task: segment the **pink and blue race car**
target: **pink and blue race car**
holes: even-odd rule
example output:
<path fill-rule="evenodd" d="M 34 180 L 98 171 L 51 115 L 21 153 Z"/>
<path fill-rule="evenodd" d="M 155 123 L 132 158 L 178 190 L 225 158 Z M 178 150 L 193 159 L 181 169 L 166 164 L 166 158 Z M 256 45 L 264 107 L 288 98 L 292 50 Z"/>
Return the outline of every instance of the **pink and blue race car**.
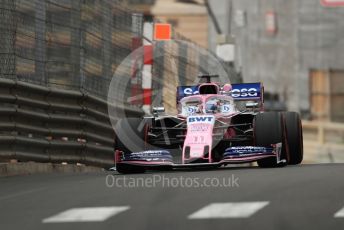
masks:
<path fill-rule="evenodd" d="M 153 115 L 141 118 L 128 118 L 120 120 L 116 126 L 115 162 L 117 172 L 122 173 L 139 173 L 152 169 L 167 170 L 181 168 L 210 168 L 224 166 L 228 164 L 255 162 L 261 167 L 275 167 L 298 164 L 302 163 L 303 155 L 303 142 L 301 121 L 298 112 L 264 112 L 264 89 L 261 83 L 225 84 L 210 82 L 211 76 L 202 76 L 208 82 L 194 86 L 178 86 L 177 91 L 177 101 L 178 115 L 165 115 L 162 107 L 153 109 Z"/>

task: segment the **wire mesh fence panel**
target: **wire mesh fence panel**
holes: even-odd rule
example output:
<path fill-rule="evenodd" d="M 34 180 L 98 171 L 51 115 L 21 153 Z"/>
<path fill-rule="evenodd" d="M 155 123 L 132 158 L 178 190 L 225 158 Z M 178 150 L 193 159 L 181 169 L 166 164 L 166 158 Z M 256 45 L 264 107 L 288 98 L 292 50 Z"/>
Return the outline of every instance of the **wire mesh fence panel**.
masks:
<path fill-rule="evenodd" d="M 0 57 L 0 73 L 2 78 L 10 78 L 56 88 L 73 89 L 81 89 L 106 99 L 109 83 L 117 67 L 133 50 L 132 44 L 133 30 L 136 37 L 142 37 L 142 18 L 133 22 L 133 13 L 116 0 L 97 1 L 91 0 L 2 0 L 0 11 L 0 37 L 1 41 L 0 46 L 1 50 Z M 120 77 L 130 77 L 130 72 L 126 76 Z M 123 93 L 128 92 L 123 89 Z"/>
<path fill-rule="evenodd" d="M 132 11 L 122 4 L 123 1 L 112 0 L 1 0 L 0 15 L 0 77 L 28 82 L 53 88 L 59 88 L 73 90 L 81 90 L 104 99 L 108 96 L 109 85 L 113 77 L 118 78 L 120 86 L 115 93 L 115 97 L 128 98 L 142 94 L 142 83 L 143 55 L 141 50 L 133 54 L 133 50 L 140 49 L 143 44 L 143 27 L 144 19 L 143 15 Z M 157 105 L 165 104 L 172 109 L 175 105 L 175 93 L 177 85 L 189 85 L 195 83 L 199 74 L 218 74 L 218 68 L 214 63 L 212 54 L 173 30 L 171 42 L 151 41 L 154 47 L 153 78 L 152 88 L 157 90 L 153 93 L 152 104 Z M 229 76 L 235 74 L 232 67 L 225 63 L 220 63 Z M 136 106 L 142 105 L 142 100 L 139 96 L 127 101 Z"/>
<path fill-rule="evenodd" d="M 11 79 L 15 78 L 16 66 L 16 61 L 14 48 L 15 44 L 16 29 L 16 22 L 15 3 L 11 0 L 2 0 L 0 8 L 0 48 L 0 77 L 7 78 L 11 78 Z"/>

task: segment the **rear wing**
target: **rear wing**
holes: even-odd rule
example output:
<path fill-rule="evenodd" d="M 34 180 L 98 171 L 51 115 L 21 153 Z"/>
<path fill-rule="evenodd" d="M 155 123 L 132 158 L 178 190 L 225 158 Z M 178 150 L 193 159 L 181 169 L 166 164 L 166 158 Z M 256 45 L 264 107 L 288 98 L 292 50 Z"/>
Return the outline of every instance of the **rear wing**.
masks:
<path fill-rule="evenodd" d="M 252 101 L 256 101 L 263 102 L 264 88 L 262 84 L 263 83 L 240 83 L 238 84 L 232 84 L 232 88 L 231 95 L 232 96 L 234 100 L 240 100 L 244 101 L 247 100 Z"/>
<path fill-rule="evenodd" d="M 185 97 L 194 95 L 199 94 L 198 89 L 199 85 L 196 85 L 192 86 L 178 86 L 177 89 L 176 100 L 177 104 L 179 103 L 181 99 Z"/>
<path fill-rule="evenodd" d="M 258 82 L 259 83 L 245 83 L 231 84 L 232 86 L 231 96 L 232 96 L 234 100 L 263 102 L 264 87 L 263 87 L 262 83 Z M 195 85 L 193 86 L 178 86 L 177 89 L 176 99 L 178 104 L 182 98 L 189 96 L 196 95 L 200 93 L 198 91 L 199 85 Z"/>

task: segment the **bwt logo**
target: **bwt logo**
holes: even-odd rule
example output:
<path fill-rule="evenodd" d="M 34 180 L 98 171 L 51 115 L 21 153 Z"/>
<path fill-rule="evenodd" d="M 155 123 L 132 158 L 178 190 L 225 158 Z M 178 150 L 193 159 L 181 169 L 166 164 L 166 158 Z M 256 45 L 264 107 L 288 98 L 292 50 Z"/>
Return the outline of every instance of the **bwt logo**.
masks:
<path fill-rule="evenodd" d="M 188 120 L 189 123 L 194 122 L 212 122 L 212 121 L 214 117 L 189 117 Z"/>
<path fill-rule="evenodd" d="M 185 88 L 184 90 L 184 94 L 187 95 L 194 95 L 199 93 L 198 90 L 195 90 L 195 91 L 191 88 Z"/>
<path fill-rule="evenodd" d="M 255 88 L 244 88 L 240 89 L 233 89 L 232 92 L 232 97 L 236 98 L 239 97 L 257 97 L 258 95 L 258 90 Z"/>

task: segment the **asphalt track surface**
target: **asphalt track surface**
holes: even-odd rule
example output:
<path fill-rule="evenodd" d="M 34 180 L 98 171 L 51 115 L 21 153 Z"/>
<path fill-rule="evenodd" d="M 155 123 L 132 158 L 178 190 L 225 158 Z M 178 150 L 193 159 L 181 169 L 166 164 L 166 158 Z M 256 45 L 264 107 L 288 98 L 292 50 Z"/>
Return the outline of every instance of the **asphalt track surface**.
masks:
<path fill-rule="evenodd" d="M 344 164 L 323 164 L 321 165 L 306 165 L 272 169 L 248 168 L 234 168 L 214 170 L 165 172 L 157 172 L 138 175 L 119 175 L 114 172 L 108 172 L 92 174 L 53 174 L 20 176 L 0 178 L 0 229 L 4 230 L 11 229 L 85 229 L 148 229 L 250 229 L 344 229 L 344 213 L 340 212 L 344 205 Z M 220 181 L 224 178 L 238 178 L 230 187 L 206 186 L 194 188 L 192 184 L 174 187 L 177 183 L 167 185 L 167 180 L 181 177 L 187 180 L 199 180 L 203 183 L 206 178 L 216 178 Z M 74 209 L 63 217 L 79 218 L 76 222 L 54 221 L 57 215 L 70 209 Z M 142 180 L 147 181 L 149 186 L 143 187 L 138 183 L 135 188 L 128 188 L 129 184 L 124 184 L 124 177 L 129 181 Z M 91 208 L 83 219 L 76 212 L 74 208 L 86 208 Z M 107 216 L 93 208 L 117 209 Z M 155 187 L 151 185 L 148 178 L 164 178 L 165 184 L 155 181 Z M 118 183 L 117 187 L 112 183 L 115 179 Z M 259 204 L 256 208 L 251 204 Z M 99 217 L 104 219 L 94 221 Z M 105 179 L 108 178 L 108 186 Z"/>

